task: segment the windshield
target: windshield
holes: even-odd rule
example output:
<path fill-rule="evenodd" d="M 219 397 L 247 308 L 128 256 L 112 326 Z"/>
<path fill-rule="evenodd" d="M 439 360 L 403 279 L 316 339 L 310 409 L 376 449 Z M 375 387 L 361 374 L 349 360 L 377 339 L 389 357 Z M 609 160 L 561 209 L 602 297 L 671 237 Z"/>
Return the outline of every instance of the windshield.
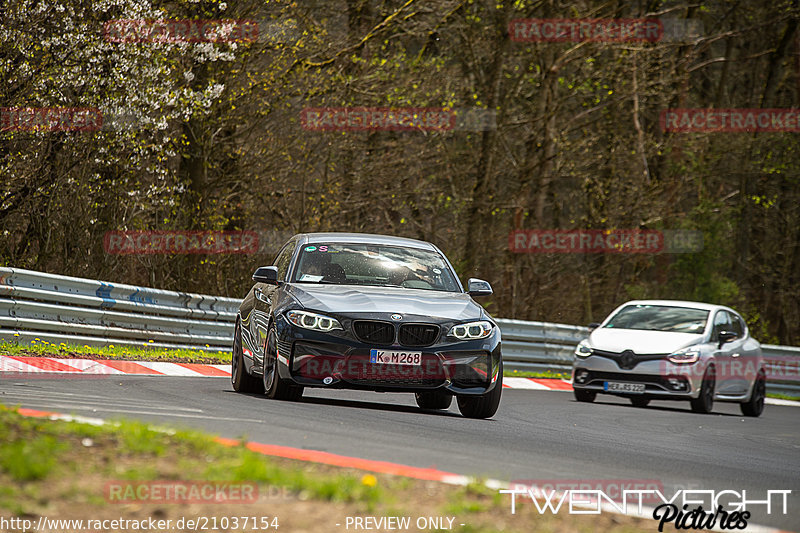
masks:
<path fill-rule="evenodd" d="M 604 328 L 644 330 L 702 334 L 705 328 L 709 311 L 699 309 L 658 305 L 628 305 L 620 310 L 605 324 Z"/>
<path fill-rule="evenodd" d="M 316 243 L 303 246 L 300 252 L 299 260 L 292 278 L 293 282 L 306 283 L 384 286 L 456 292 L 460 292 L 459 286 L 443 257 L 434 251 L 393 246 L 336 243 L 332 244 Z"/>

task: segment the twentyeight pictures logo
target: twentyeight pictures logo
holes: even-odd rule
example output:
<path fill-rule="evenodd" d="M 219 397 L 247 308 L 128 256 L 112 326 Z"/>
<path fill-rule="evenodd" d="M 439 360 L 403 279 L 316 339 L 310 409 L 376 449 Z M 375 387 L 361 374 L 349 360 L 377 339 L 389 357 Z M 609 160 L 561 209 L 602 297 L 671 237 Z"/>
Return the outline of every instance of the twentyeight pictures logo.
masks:
<path fill-rule="evenodd" d="M 569 490 L 580 491 L 598 491 L 618 503 L 622 502 L 625 491 L 644 491 L 642 502 L 647 503 L 655 503 L 659 501 L 655 495 L 657 491 L 663 492 L 664 488 L 661 481 L 653 479 L 519 479 L 511 481 L 509 485 L 512 489 L 525 490 L 529 495 L 539 499 L 548 498 L 548 495 L 555 493 L 562 493 Z"/>
<path fill-rule="evenodd" d="M 720 490 L 680 489 L 666 495 L 659 483 L 646 480 L 636 483 L 618 484 L 601 480 L 577 482 L 578 488 L 559 489 L 554 487 L 549 490 L 536 483 L 521 482 L 513 483 L 506 489 L 500 489 L 499 494 L 510 494 L 510 512 L 515 515 L 518 507 L 529 507 L 539 514 L 557 514 L 564 509 L 570 514 L 598 514 L 609 512 L 649 516 L 658 521 L 658 531 L 663 532 L 666 525 L 672 525 L 676 529 L 703 529 L 740 530 L 746 528 L 752 515 L 788 514 L 788 500 L 791 490 L 768 490 L 760 493 L 744 490 Z"/>

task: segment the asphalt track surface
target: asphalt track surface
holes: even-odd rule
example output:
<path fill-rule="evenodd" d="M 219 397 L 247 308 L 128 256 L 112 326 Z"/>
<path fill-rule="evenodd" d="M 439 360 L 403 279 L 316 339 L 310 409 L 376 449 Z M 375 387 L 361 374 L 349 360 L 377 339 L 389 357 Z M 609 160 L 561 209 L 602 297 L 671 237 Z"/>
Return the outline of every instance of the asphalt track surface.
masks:
<path fill-rule="evenodd" d="M 768 405 L 759 419 L 741 417 L 738 405 L 717 403 L 712 415 L 693 414 L 685 402 L 653 402 L 649 408 L 635 408 L 621 398 L 600 396 L 594 404 L 577 403 L 568 391 L 505 390 L 498 414 L 491 420 L 469 420 L 458 415 L 455 405 L 443 413 L 418 410 L 412 395 L 308 389 L 300 403 L 271 401 L 263 396 L 234 394 L 227 378 L 108 376 L 0 376 L 0 404 L 104 418 L 132 418 L 197 428 L 229 438 L 247 437 L 251 441 L 301 448 L 500 480 L 655 480 L 663 484 L 665 496 L 677 490 L 747 490 L 749 499 L 764 499 L 767 490 L 791 489 L 786 515 L 776 507 L 768 516 L 763 505 L 753 507 L 749 522 L 794 531 L 800 530 L 800 408 Z"/>

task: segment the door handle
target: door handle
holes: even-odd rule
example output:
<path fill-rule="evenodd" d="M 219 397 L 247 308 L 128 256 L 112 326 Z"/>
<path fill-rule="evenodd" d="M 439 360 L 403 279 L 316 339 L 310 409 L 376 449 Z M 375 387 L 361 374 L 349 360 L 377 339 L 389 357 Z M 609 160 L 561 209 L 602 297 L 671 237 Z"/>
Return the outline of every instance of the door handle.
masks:
<path fill-rule="evenodd" d="M 740 353 L 733 353 L 732 356 L 734 358 L 736 358 L 740 356 Z"/>

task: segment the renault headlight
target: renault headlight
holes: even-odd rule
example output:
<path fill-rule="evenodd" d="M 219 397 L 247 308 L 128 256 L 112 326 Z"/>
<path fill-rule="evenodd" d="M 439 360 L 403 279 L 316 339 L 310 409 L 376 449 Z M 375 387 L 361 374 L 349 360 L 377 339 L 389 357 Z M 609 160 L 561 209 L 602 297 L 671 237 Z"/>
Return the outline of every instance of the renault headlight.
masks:
<path fill-rule="evenodd" d="M 691 346 L 675 351 L 667 357 L 670 362 L 677 364 L 692 364 L 699 360 L 700 352 L 698 346 Z"/>
<path fill-rule="evenodd" d="M 456 325 L 451 328 L 448 335 L 461 340 L 475 340 L 487 337 L 491 334 L 493 326 L 489 321 L 477 321 L 475 322 L 466 323 Z"/>
<path fill-rule="evenodd" d="M 327 316 L 300 310 L 292 310 L 285 313 L 286 318 L 294 325 L 307 329 L 325 332 L 343 329 L 340 323 L 335 319 Z"/>
<path fill-rule="evenodd" d="M 585 358 L 592 355 L 593 351 L 586 341 L 581 341 L 577 346 L 574 352 L 575 355 L 580 358 Z"/>

